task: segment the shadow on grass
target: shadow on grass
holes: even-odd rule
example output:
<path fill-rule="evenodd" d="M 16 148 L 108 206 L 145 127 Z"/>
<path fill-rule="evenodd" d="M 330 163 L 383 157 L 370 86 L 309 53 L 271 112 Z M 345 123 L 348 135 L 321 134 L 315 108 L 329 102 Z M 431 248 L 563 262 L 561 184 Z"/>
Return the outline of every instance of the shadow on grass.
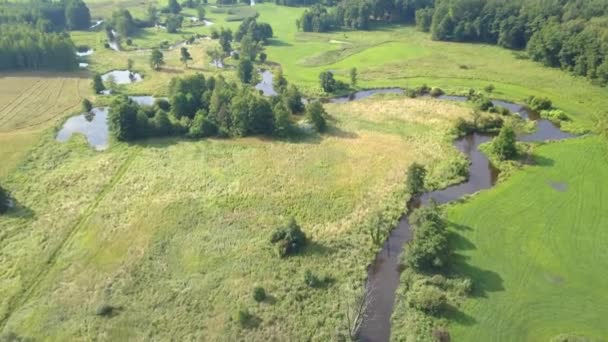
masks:
<path fill-rule="evenodd" d="M 270 39 L 268 43 L 269 46 L 284 47 L 292 46 L 292 44 L 280 39 Z"/>
<path fill-rule="evenodd" d="M 505 290 L 502 277 L 496 272 L 489 270 L 485 270 L 469 264 L 465 256 L 458 254 L 453 254 L 454 270 L 460 275 L 470 278 L 473 283 L 473 290 L 471 294 L 471 297 L 486 298 L 489 292 L 500 292 Z"/>
<path fill-rule="evenodd" d="M 304 251 L 305 252 L 300 255 L 305 256 L 309 256 L 313 255 L 320 256 L 326 256 L 334 254 L 337 250 L 333 247 L 328 246 L 321 243 L 317 241 L 309 241 Z"/>
<path fill-rule="evenodd" d="M 527 154 L 520 159 L 520 160 L 522 164 L 526 165 L 530 165 L 544 167 L 551 167 L 555 165 L 555 161 L 554 160 L 540 155 L 534 154 Z"/>
<path fill-rule="evenodd" d="M 13 218 L 30 219 L 35 217 L 35 212 L 21 203 L 16 199 L 11 197 L 9 200 L 9 208 L 7 212 L 2 215 L 4 216 Z"/>
<path fill-rule="evenodd" d="M 477 320 L 473 317 L 465 313 L 460 310 L 455 306 L 448 304 L 447 303 L 444 313 L 447 318 L 451 321 L 456 322 L 461 325 L 466 326 L 471 326 L 477 323 Z"/>

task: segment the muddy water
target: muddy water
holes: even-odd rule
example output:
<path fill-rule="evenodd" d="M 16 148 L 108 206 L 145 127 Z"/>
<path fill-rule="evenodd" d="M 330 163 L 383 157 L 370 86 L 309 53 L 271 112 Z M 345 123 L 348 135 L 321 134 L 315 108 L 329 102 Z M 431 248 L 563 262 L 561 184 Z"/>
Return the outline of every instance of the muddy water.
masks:
<path fill-rule="evenodd" d="M 108 112 L 108 108 L 93 108 L 90 114 L 82 114 L 68 119 L 56 136 L 56 140 L 63 142 L 69 140 L 72 135 L 78 133 L 84 135 L 91 146 L 100 151 L 107 149 L 109 140 L 109 132 L 107 120 Z"/>
<path fill-rule="evenodd" d="M 413 234 L 408 221 L 409 216 L 405 215 L 400 221 L 397 228 L 393 230 L 373 262 L 368 269 L 368 277 L 366 286 L 369 292 L 371 304 L 367 313 L 369 318 L 364 322 L 360 332 L 360 340 L 365 341 L 389 341 L 391 330 L 390 319 L 393 311 L 396 291 L 399 285 L 400 272 L 399 267 L 400 256 L 407 242 L 411 240 Z M 408 204 L 411 209 L 425 205 L 432 199 L 440 204 L 448 203 L 470 194 L 492 187 L 496 182 L 498 172 L 491 164 L 486 156 L 478 150 L 479 145 L 491 140 L 492 136 L 477 134 L 472 134 L 459 139 L 454 142 L 455 147 L 470 159 L 469 177 L 466 182 L 440 190 L 426 193 Z M 547 120 L 541 119 L 523 106 L 502 101 L 493 101 L 496 105 L 500 105 L 520 114 L 522 117 L 534 120 L 537 124 L 537 131 L 531 134 L 517 137 L 521 141 L 528 141 L 563 140 L 574 136 L 561 131 L 559 127 Z M 465 101 L 466 97 L 442 96 L 442 100 Z"/>

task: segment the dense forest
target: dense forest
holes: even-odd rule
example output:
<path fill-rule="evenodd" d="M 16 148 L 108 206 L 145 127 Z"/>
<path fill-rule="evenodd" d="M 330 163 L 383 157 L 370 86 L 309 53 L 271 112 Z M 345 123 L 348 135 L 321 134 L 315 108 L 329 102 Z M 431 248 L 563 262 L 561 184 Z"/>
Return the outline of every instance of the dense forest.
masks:
<path fill-rule="evenodd" d="M 608 61 L 605 57 L 608 50 L 608 1 L 604 0 L 402 0 L 395 1 L 382 0 L 353 0 L 340 2 L 336 7 L 326 7 L 318 4 L 306 10 L 297 22 L 298 29 L 307 32 L 324 32 L 342 28 L 362 30 L 370 29 L 373 22 L 415 24 L 422 31 L 430 32 L 433 39 L 440 40 L 497 44 L 510 49 L 526 49 L 530 58 L 551 67 L 559 67 L 603 84 L 608 83 Z"/>
<path fill-rule="evenodd" d="M 74 45 L 69 36 L 62 32 L 66 30 L 81 30 L 90 28 L 90 12 L 83 0 L 68 0 L 59 2 L 43 1 L 34 1 L 26 3 L 0 3 L 0 70 L 30 69 L 35 70 L 43 69 L 58 70 L 68 70 L 76 68 L 77 64 Z"/>

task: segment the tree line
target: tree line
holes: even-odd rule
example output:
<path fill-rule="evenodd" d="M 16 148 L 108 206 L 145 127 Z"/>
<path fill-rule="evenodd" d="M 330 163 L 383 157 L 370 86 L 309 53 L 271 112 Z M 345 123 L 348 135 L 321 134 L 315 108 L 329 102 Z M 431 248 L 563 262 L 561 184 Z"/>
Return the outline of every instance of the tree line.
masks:
<path fill-rule="evenodd" d="M 82 30 L 90 28 L 90 12 L 85 3 L 81 0 L 48 1 L 36 0 L 25 2 L 5 2 L 0 4 L 0 24 L 24 24 L 35 27 L 43 32 L 60 31 L 67 29 L 76 30 Z"/>

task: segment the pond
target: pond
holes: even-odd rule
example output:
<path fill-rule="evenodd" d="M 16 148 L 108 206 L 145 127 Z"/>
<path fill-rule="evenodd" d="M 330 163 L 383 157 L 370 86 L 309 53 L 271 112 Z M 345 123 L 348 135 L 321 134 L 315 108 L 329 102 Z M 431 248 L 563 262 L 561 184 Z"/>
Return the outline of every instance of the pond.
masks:
<path fill-rule="evenodd" d="M 113 71 L 106 73 L 102 75 L 102 79 L 105 83 L 111 78 L 113 78 L 116 84 L 128 84 L 142 81 L 143 77 L 139 73 L 135 73 L 128 70 L 113 70 Z"/>
<path fill-rule="evenodd" d="M 79 51 L 77 49 L 76 54 L 79 57 L 84 57 L 89 56 L 93 54 L 94 50 L 89 48 L 90 49 L 86 49 L 81 51 Z"/>
<path fill-rule="evenodd" d="M 92 113 L 82 114 L 69 118 L 64 124 L 60 131 L 57 133 L 56 140 L 63 142 L 67 141 L 71 138 L 73 134 L 83 134 L 90 145 L 99 151 L 105 150 L 109 145 L 109 130 L 107 121 L 108 113 L 108 107 L 102 108 L 93 108 Z"/>
<path fill-rule="evenodd" d="M 266 96 L 275 96 L 279 94 L 274 90 L 273 83 L 273 73 L 268 70 L 264 70 L 260 72 L 261 76 L 261 81 L 254 87 L 257 89 L 261 91 L 262 91 L 263 95 Z"/>
<path fill-rule="evenodd" d="M 153 96 L 143 95 L 145 96 L 130 96 L 128 97 L 136 103 L 142 106 L 153 106 L 157 98 Z M 168 100 L 168 98 L 164 97 L 160 97 L 157 99 L 161 99 Z"/>

